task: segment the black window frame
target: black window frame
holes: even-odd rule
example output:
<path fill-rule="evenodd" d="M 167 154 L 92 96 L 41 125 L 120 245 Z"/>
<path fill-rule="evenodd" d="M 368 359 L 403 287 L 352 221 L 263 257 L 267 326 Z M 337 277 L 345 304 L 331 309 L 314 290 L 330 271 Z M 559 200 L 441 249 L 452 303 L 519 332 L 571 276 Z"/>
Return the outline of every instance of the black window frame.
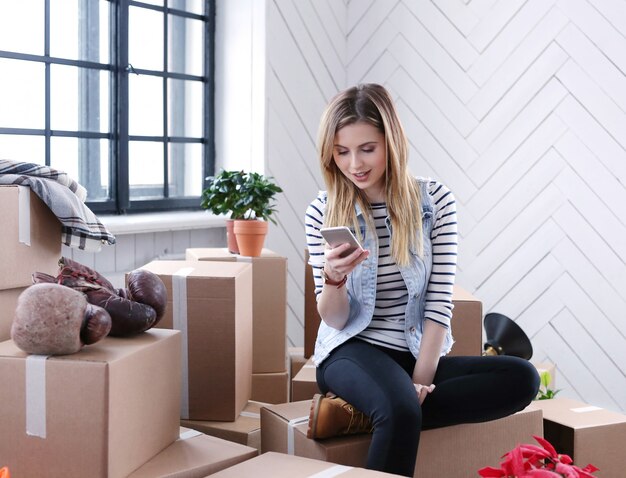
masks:
<path fill-rule="evenodd" d="M 110 4 L 109 35 L 110 64 L 54 57 L 50 56 L 50 0 L 44 0 L 44 54 L 40 55 L 0 50 L 0 58 L 23 60 L 43 63 L 45 67 L 44 89 L 45 114 L 44 129 L 0 127 L 0 139 L 4 134 L 39 136 L 44 136 L 45 164 L 51 165 L 51 137 L 65 137 L 109 140 L 109 199 L 86 202 L 87 206 L 97 214 L 125 214 L 163 211 L 200 209 L 200 196 L 169 197 L 168 184 L 168 144 L 173 143 L 203 143 L 202 164 L 202 177 L 198 179 L 204 189 L 206 182 L 205 178 L 213 173 L 215 168 L 214 115 L 215 0 L 203 0 L 205 11 L 203 15 L 168 7 L 168 0 L 163 1 L 163 7 L 134 0 L 105 0 Z M 109 132 L 69 131 L 51 129 L 51 65 L 64 65 L 111 72 L 109 99 Z M 131 73 L 161 77 L 163 81 L 164 136 L 129 136 L 128 125 L 129 98 L 128 93 L 128 77 Z M 129 6 L 157 11 L 163 14 L 164 27 L 163 72 L 135 69 L 128 61 Z M 204 86 L 203 115 L 202 138 L 174 137 L 167 135 L 168 79 L 203 81 Z M 202 76 L 168 72 L 168 22 L 169 14 L 181 17 L 202 20 L 204 24 L 204 70 Z M 163 199 L 132 199 L 130 193 L 128 144 L 133 140 L 162 142 L 164 150 L 164 178 L 162 190 Z"/>

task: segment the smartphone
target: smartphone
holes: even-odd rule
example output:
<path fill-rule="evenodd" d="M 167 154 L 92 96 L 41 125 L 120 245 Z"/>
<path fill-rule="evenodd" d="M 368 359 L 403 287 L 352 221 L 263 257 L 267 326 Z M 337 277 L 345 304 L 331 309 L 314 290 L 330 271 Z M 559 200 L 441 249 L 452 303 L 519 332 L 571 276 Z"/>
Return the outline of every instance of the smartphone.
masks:
<path fill-rule="evenodd" d="M 323 228 L 320 231 L 327 243 L 333 248 L 345 243 L 349 243 L 351 246 L 346 252 L 342 253 L 340 257 L 345 257 L 353 252 L 361 246 L 356 238 L 349 228 L 344 226 Z"/>

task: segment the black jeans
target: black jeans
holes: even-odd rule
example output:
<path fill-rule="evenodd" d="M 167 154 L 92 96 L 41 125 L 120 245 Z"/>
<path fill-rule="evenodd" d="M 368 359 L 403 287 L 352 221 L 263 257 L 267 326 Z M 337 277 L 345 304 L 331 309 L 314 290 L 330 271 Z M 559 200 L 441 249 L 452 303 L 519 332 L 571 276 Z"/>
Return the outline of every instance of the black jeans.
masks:
<path fill-rule="evenodd" d="M 317 369 L 317 382 L 323 394 L 330 390 L 373 419 L 374 430 L 367 461 L 367 468 L 407 476 L 413 476 L 419 439 L 421 430 L 465 423 L 482 422 L 502 418 L 525 408 L 538 393 L 539 379 L 536 369 L 526 360 L 511 356 L 441 357 L 434 380 L 435 387 L 420 407 L 412 380 L 415 359 L 410 352 L 402 352 L 376 346 L 357 339 L 351 339 L 334 350 Z"/>

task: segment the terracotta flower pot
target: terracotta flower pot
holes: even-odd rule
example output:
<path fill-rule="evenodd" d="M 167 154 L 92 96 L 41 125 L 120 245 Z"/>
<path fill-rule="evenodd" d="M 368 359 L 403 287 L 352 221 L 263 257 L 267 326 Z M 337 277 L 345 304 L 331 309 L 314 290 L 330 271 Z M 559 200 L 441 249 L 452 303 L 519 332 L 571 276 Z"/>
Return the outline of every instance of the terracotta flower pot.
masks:
<path fill-rule="evenodd" d="M 238 244 L 236 238 L 234 231 L 234 220 L 229 218 L 226 222 L 227 244 L 227 248 L 229 252 L 235 254 L 239 254 Z"/>
<path fill-rule="evenodd" d="M 239 252 L 242 256 L 259 257 L 261 254 L 268 229 L 268 224 L 266 221 L 256 220 L 235 220 L 234 227 L 234 232 L 237 238 L 237 243 L 239 248 Z"/>

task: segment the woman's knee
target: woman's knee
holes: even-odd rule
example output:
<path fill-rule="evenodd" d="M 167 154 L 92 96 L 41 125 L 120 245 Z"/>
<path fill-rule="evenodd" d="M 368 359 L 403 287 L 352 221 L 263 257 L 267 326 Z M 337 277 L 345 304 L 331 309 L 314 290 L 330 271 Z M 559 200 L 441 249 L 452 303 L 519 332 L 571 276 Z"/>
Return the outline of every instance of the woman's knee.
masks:
<path fill-rule="evenodd" d="M 512 378 L 514 378 L 515 383 L 514 387 L 518 392 L 520 401 L 526 404 L 530 403 L 536 396 L 539 390 L 540 380 L 538 373 L 535 367 L 527 360 L 515 357 L 509 357 L 510 361 L 510 366 Z"/>
<path fill-rule="evenodd" d="M 420 430 L 422 423 L 422 413 L 416 393 L 412 396 L 409 394 L 394 394 L 387 397 L 383 400 L 380 400 L 372 417 L 373 421 L 375 427 L 385 424 L 393 428 L 402 429 L 409 429 Z"/>

